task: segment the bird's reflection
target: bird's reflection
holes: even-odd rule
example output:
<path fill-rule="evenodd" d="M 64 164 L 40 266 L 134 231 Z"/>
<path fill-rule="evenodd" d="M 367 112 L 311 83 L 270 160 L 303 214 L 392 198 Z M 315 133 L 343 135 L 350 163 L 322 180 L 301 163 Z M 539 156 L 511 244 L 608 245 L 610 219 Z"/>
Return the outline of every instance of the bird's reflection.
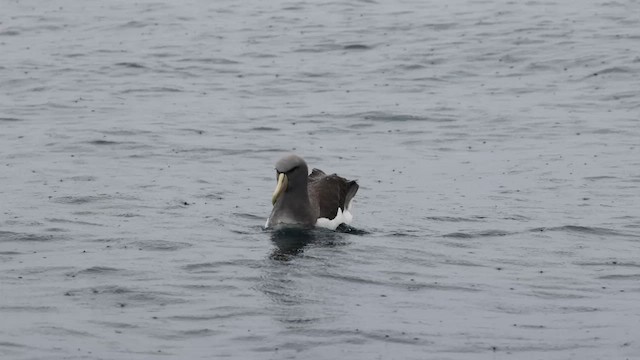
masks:
<path fill-rule="evenodd" d="M 343 231 L 333 231 L 325 229 L 317 228 L 308 229 L 304 228 L 282 228 L 271 230 L 271 241 L 276 246 L 269 257 L 274 260 L 284 261 L 288 261 L 303 253 L 306 248 L 310 246 L 333 247 L 339 244 L 343 244 L 345 242 Z"/>
<path fill-rule="evenodd" d="M 331 263 L 335 248 L 339 254 L 339 247 L 349 244 L 353 229 L 343 227 L 334 231 L 321 228 L 304 229 L 300 228 L 282 228 L 266 230 L 274 246 L 269 255 L 269 259 L 262 268 L 261 281 L 257 288 L 270 300 L 272 304 L 269 308 L 277 321 L 283 324 L 287 331 L 298 329 L 305 329 L 321 320 L 336 315 L 324 310 L 324 304 L 332 303 L 325 288 L 320 286 L 310 279 L 319 274 L 324 273 Z M 305 252 L 311 253 L 304 257 Z"/>
<path fill-rule="evenodd" d="M 317 237 L 315 233 L 314 229 L 296 228 L 283 228 L 272 230 L 271 236 L 271 240 L 276 247 L 271 254 L 270 258 L 274 260 L 287 261 L 297 255 L 302 253 L 304 248 L 315 241 Z"/>

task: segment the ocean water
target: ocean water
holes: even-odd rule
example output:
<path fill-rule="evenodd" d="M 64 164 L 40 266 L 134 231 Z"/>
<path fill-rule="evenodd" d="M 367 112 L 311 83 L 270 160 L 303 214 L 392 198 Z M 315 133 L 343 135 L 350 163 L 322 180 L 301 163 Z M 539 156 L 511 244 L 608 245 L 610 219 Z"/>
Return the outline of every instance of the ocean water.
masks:
<path fill-rule="evenodd" d="M 0 25 L 0 359 L 636 359 L 640 357 L 640 57 L 637 1 L 269 1 L 69 1 L 1 0 Z M 261 229 L 271 209 L 275 161 L 291 152 L 304 156 L 310 166 L 359 181 L 352 226 L 336 232 L 277 233 Z"/>

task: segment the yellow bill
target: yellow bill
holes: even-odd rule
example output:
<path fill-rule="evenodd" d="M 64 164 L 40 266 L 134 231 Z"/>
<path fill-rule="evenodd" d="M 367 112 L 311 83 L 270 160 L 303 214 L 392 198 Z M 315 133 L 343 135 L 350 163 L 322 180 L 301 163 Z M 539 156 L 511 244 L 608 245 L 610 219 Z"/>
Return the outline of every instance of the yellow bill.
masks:
<path fill-rule="evenodd" d="M 287 189 L 288 181 L 287 177 L 284 173 L 280 173 L 278 176 L 277 185 L 272 197 L 272 203 L 274 206 L 276 202 L 283 192 Z"/>

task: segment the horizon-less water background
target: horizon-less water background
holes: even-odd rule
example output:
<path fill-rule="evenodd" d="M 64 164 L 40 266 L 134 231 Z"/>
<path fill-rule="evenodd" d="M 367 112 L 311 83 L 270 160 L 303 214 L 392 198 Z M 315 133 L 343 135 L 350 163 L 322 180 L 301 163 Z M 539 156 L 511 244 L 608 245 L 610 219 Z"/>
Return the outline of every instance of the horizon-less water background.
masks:
<path fill-rule="evenodd" d="M 638 1 L 498 1 L 136 1 L 1 1 L 0 32 L 0 358 L 5 359 L 427 359 L 634 359 L 640 358 L 640 125 L 640 34 Z M 309 244 L 292 248 L 261 227 L 269 213 L 277 158 L 291 151 L 305 157 L 309 165 L 359 181 L 352 232 L 315 231 Z"/>

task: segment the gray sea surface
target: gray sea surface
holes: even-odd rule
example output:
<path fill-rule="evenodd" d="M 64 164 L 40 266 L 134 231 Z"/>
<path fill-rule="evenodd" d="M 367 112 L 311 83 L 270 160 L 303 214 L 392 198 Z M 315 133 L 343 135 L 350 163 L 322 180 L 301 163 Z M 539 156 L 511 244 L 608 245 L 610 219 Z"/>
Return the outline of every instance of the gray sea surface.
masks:
<path fill-rule="evenodd" d="M 640 7 L 639 1 L 304 1 L 154 0 L 72 1 L 0 0 L 0 359 L 639 359 L 640 355 Z M 300 154 L 313 167 L 359 181 L 351 227 L 284 236 L 262 228 L 270 212 L 276 161 L 287 153 Z"/>

